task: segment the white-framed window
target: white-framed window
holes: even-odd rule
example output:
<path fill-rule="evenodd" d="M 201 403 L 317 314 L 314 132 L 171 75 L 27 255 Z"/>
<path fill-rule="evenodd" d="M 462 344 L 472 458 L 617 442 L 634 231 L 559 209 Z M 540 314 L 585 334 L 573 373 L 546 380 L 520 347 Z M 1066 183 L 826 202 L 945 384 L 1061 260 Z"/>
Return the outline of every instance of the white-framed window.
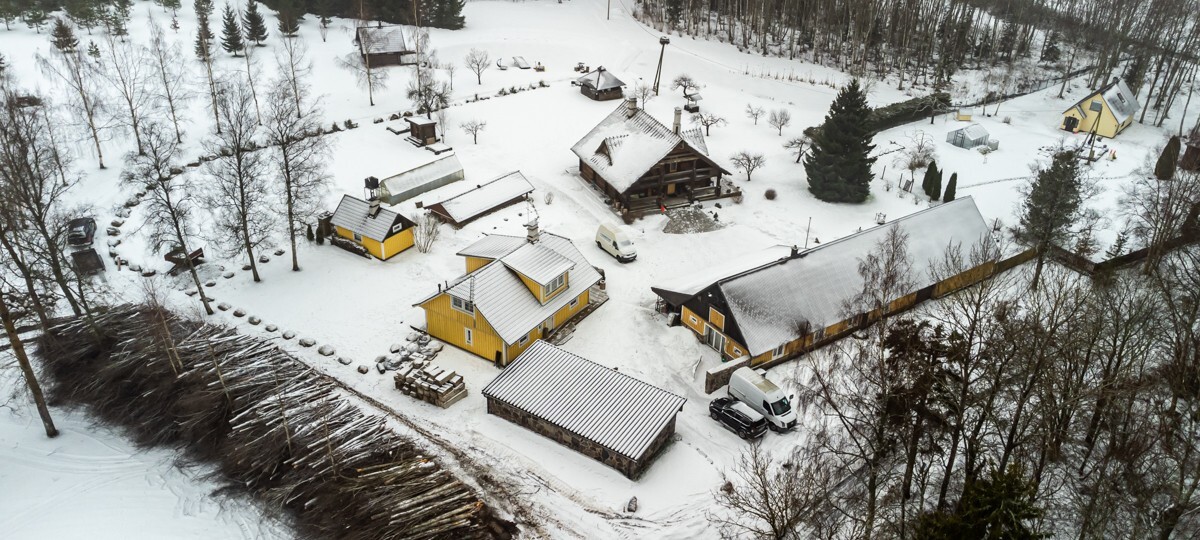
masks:
<path fill-rule="evenodd" d="M 547 294 L 558 290 L 564 286 L 566 282 L 566 273 L 565 273 L 553 279 L 546 287 Z"/>
<path fill-rule="evenodd" d="M 353 237 L 354 241 L 359 242 L 363 241 L 362 240 L 362 236 L 361 235 L 357 233 L 353 233 Z"/>
<path fill-rule="evenodd" d="M 698 320 L 695 316 L 691 315 L 689 315 L 689 320 L 693 325 L 698 324 L 699 321 Z"/>
<path fill-rule="evenodd" d="M 522 346 L 526 345 L 529 343 L 530 339 L 528 335 L 526 335 L 521 338 L 520 337 L 519 344 Z"/>
<path fill-rule="evenodd" d="M 574 298 L 570 301 L 569 306 L 572 310 L 573 309 L 577 307 L 579 303 L 579 300 L 577 296 L 576 298 Z"/>
<path fill-rule="evenodd" d="M 786 344 L 782 344 L 774 349 L 772 352 L 772 359 L 777 359 L 783 356 L 785 353 Z"/>
<path fill-rule="evenodd" d="M 473 315 L 474 313 L 474 307 L 472 302 L 455 296 L 451 296 L 451 304 L 454 309 Z"/>
<path fill-rule="evenodd" d="M 393 226 L 391 230 L 393 233 L 397 233 L 403 230 L 404 228 L 404 224 L 402 223 L 398 223 L 394 225 Z"/>
<path fill-rule="evenodd" d="M 733 353 L 735 357 L 739 357 L 742 355 L 742 351 L 739 348 L 735 347 L 733 349 Z"/>
<path fill-rule="evenodd" d="M 465 331 L 464 338 L 466 344 L 471 345 L 473 344 L 473 329 L 469 328 L 465 328 L 464 331 Z"/>

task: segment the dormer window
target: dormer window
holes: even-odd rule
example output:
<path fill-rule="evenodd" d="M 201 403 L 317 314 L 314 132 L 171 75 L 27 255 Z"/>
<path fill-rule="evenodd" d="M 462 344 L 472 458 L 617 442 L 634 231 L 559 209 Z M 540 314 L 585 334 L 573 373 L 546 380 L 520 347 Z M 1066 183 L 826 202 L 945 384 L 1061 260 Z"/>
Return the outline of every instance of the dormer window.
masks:
<path fill-rule="evenodd" d="M 451 304 L 453 308 L 468 314 L 474 315 L 474 306 L 472 302 L 455 296 L 451 296 Z"/>
<path fill-rule="evenodd" d="M 566 281 L 566 272 L 553 279 L 550 283 L 546 285 L 546 289 L 547 293 L 552 293 L 559 290 L 565 285 Z"/>

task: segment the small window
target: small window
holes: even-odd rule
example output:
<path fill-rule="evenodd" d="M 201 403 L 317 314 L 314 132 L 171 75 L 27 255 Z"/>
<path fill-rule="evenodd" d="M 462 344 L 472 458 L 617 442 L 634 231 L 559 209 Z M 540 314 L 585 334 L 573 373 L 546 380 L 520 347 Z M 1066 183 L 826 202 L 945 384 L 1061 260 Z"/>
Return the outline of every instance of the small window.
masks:
<path fill-rule="evenodd" d="M 565 273 L 552 280 L 546 287 L 546 291 L 551 292 L 556 291 L 563 287 L 566 281 L 566 275 Z"/>
<path fill-rule="evenodd" d="M 1124 98 L 1122 93 L 1118 92 L 1116 95 L 1118 99 L 1122 104 L 1126 103 L 1126 99 Z"/>
<path fill-rule="evenodd" d="M 689 319 L 692 324 L 698 324 L 698 319 L 694 316 L 689 316 Z"/>
<path fill-rule="evenodd" d="M 519 341 L 519 345 L 523 346 L 528 344 L 530 339 L 528 335 L 524 335 Z"/>
<path fill-rule="evenodd" d="M 578 306 L 579 302 L 578 296 L 570 301 L 569 306 L 572 309 Z"/>
<path fill-rule="evenodd" d="M 677 172 L 678 168 L 678 164 L 677 162 L 673 162 L 668 165 L 668 171 L 674 173 L 672 172 Z"/>
<path fill-rule="evenodd" d="M 453 296 L 451 296 L 452 307 L 457 310 L 474 315 L 474 307 L 472 302 Z"/>
<path fill-rule="evenodd" d="M 466 344 L 471 345 L 473 344 L 473 329 L 469 328 L 465 328 L 465 340 Z"/>
<path fill-rule="evenodd" d="M 391 230 L 393 233 L 397 233 L 403 230 L 404 228 L 404 224 L 402 223 L 398 223 L 393 226 Z"/>
<path fill-rule="evenodd" d="M 738 348 L 734 347 L 736 348 L 733 348 L 733 352 L 734 356 L 740 356 L 742 355 L 742 351 Z"/>
<path fill-rule="evenodd" d="M 772 358 L 775 359 L 782 357 L 785 353 L 786 343 L 775 348 L 772 352 Z"/>
<path fill-rule="evenodd" d="M 354 241 L 359 242 L 363 241 L 362 240 L 362 236 L 361 235 L 357 233 L 353 233 L 353 237 Z"/>

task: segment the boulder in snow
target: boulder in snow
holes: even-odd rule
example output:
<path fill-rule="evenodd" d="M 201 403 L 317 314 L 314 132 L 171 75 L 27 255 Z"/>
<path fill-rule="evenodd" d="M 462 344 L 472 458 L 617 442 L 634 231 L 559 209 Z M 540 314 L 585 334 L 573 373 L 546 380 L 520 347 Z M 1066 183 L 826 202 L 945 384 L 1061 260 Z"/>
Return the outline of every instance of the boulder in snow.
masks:
<path fill-rule="evenodd" d="M 248 319 L 249 324 L 254 325 L 258 325 L 261 323 L 261 319 L 259 317 L 255 316 L 250 316 Z"/>
<path fill-rule="evenodd" d="M 636 513 L 638 508 L 638 500 L 636 496 L 633 496 L 628 502 L 626 506 L 625 511 L 629 513 Z"/>
<path fill-rule="evenodd" d="M 323 345 L 318 349 L 318 353 L 324 356 L 332 356 L 336 352 L 334 347 L 330 345 Z"/>
<path fill-rule="evenodd" d="M 304 347 L 311 347 L 316 344 L 315 340 L 308 338 L 302 338 L 299 340 L 299 344 Z"/>
<path fill-rule="evenodd" d="M 389 349 L 391 353 L 397 353 L 401 351 L 403 349 L 404 345 L 399 343 L 395 343 L 390 346 L 390 349 Z"/>
<path fill-rule="evenodd" d="M 233 315 L 236 317 L 243 317 L 247 314 L 244 310 L 240 309 L 236 309 L 235 311 L 234 309 Z"/>
<path fill-rule="evenodd" d="M 146 269 L 141 272 L 142 277 L 152 277 L 156 275 L 156 270 L 154 269 Z M 193 293 L 196 291 L 192 291 Z"/>
<path fill-rule="evenodd" d="M 267 263 L 271 260 L 270 259 L 267 255 L 260 255 L 259 259 L 258 257 L 258 262 L 261 263 Z"/>
<path fill-rule="evenodd" d="M 359 365 L 357 369 L 357 371 L 361 374 L 366 374 L 369 372 L 369 368 L 365 365 Z"/>
<path fill-rule="evenodd" d="M 338 363 L 342 364 L 343 365 L 348 365 L 352 363 L 352 360 L 348 358 L 342 357 L 338 357 L 337 359 Z"/>
<path fill-rule="evenodd" d="M 223 302 L 217 305 L 218 309 L 222 311 L 228 311 L 231 307 L 231 305 Z"/>
<path fill-rule="evenodd" d="M 290 340 L 296 337 L 296 333 L 293 331 L 285 331 L 282 333 L 282 337 L 286 340 Z"/>
<path fill-rule="evenodd" d="M 278 330 L 277 326 L 273 324 L 267 324 L 264 328 L 265 331 L 270 332 L 274 332 Z"/>
<path fill-rule="evenodd" d="M 226 279 L 230 279 L 234 277 L 235 273 L 231 271 L 228 271 L 224 273 L 223 272 L 222 277 Z"/>
<path fill-rule="evenodd" d="M 286 253 L 284 249 L 278 249 L 274 251 L 274 255 L 277 256 L 282 256 Z"/>
<path fill-rule="evenodd" d="M 410 342 L 415 341 L 419 338 L 419 334 L 416 332 L 411 332 L 406 336 L 405 340 Z"/>

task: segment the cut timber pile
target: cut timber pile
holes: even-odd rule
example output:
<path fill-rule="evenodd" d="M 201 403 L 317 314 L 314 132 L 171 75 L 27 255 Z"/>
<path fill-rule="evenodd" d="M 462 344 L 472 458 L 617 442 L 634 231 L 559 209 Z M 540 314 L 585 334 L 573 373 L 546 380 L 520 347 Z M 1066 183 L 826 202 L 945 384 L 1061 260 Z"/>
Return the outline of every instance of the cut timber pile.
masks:
<path fill-rule="evenodd" d="M 461 399 L 467 395 L 467 390 L 463 377 L 451 370 L 447 370 L 434 365 L 423 365 L 423 362 L 418 361 L 405 364 L 396 372 L 395 379 L 396 388 L 406 394 L 426 402 L 445 408 Z"/>

